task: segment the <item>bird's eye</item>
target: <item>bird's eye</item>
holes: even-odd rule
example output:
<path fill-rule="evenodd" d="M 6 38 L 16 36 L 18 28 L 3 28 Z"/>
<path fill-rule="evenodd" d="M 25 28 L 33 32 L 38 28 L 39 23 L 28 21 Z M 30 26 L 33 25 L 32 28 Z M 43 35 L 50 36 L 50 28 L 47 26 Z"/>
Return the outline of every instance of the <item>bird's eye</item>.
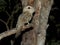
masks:
<path fill-rule="evenodd" d="M 27 8 L 30 9 L 30 7 Z"/>

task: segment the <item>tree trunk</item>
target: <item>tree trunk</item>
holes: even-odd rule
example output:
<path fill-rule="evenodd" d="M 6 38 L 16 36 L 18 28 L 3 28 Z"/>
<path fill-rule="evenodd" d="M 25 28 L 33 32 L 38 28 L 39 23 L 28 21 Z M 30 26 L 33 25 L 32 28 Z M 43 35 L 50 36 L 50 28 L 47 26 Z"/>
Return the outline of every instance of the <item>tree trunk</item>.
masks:
<path fill-rule="evenodd" d="M 45 44 L 46 36 L 46 30 L 48 27 L 48 23 L 47 25 L 48 20 L 49 12 L 50 14 L 51 7 L 53 3 L 53 0 L 22 0 L 22 5 L 25 6 L 29 5 L 33 6 L 36 10 L 36 12 L 32 22 L 33 26 L 33 29 L 29 31 L 24 34 L 22 40 L 21 45 L 44 45 Z"/>

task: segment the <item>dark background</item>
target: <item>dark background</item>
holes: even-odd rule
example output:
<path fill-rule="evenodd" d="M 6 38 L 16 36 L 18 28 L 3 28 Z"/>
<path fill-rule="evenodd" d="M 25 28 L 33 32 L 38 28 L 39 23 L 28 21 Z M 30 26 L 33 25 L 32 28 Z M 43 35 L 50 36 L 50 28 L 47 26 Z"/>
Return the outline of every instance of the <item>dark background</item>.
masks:
<path fill-rule="evenodd" d="M 46 41 L 46 45 L 60 45 L 60 15 L 59 17 L 60 13 L 60 6 L 59 8 L 60 4 L 59 6 L 60 1 L 58 0 L 54 0 L 54 3 L 51 9 L 49 16 L 48 22 L 49 26 L 47 30 Z M 7 22 L 7 21 L 9 17 L 6 12 L 7 11 L 11 17 L 11 15 L 12 11 L 17 9 L 14 9 L 14 7 L 17 3 L 21 3 L 19 5 L 19 7 L 21 7 L 17 12 L 13 14 L 13 16 L 11 20 L 10 20 L 8 24 L 10 30 L 10 24 L 12 23 L 10 23 L 12 20 L 13 18 L 14 19 L 12 25 L 13 23 L 12 27 L 13 29 L 16 25 L 17 19 L 20 14 L 22 13 L 22 9 L 21 1 L 19 0 L 0 0 L 0 19 L 1 19 L 6 22 Z M 0 45 L 10 45 L 10 40 L 14 38 L 14 35 L 12 35 L 10 36 L 5 38 L 1 40 L 0 41 Z M 1 20 L 0 22 L 0 33 L 1 33 L 7 30 L 6 26 Z"/>

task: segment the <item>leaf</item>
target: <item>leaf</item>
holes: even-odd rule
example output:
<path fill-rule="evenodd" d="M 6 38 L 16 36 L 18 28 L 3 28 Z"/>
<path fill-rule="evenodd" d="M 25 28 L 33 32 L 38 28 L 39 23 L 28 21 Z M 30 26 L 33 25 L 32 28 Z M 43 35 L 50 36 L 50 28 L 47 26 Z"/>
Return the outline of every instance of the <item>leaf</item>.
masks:
<path fill-rule="evenodd" d="M 4 0 L 0 0 L 0 13 L 2 10 L 3 12 L 6 6 L 6 2 Z"/>

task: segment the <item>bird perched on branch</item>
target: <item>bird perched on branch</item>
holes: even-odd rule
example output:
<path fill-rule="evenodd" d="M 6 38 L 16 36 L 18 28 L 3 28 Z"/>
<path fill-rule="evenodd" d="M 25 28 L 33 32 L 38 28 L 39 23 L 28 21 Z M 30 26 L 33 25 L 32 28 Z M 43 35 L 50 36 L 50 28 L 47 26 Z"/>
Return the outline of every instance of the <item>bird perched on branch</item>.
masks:
<path fill-rule="evenodd" d="M 18 30 L 15 36 L 16 39 L 20 34 L 22 30 L 22 28 L 24 25 L 28 25 L 30 20 L 32 19 L 33 14 L 35 11 L 35 9 L 31 6 L 27 6 L 23 8 L 23 12 L 22 13 L 18 18 L 18 20 L 16 26 L 16 30 Z"/>

